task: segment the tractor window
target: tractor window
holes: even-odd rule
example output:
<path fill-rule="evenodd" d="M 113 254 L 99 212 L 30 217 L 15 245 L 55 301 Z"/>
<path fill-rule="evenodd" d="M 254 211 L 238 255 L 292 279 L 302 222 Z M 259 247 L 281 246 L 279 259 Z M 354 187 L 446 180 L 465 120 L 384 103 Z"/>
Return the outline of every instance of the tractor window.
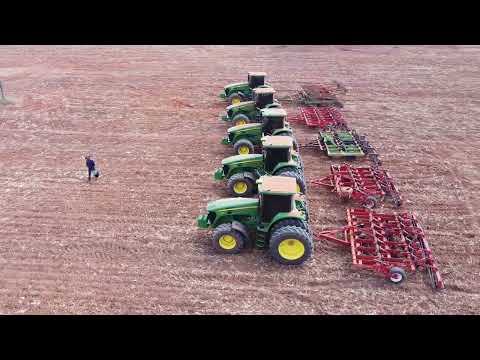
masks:
<path fill-rule="evenodd" d="M 273 131 L 274 130 L 279 129 L 284 127 L 284 118 L 282 117 L 264 117 L 263 120 L 263 131 L 265 135 L 271 135 Z"/>
<path fill-rule="evenodd" d="M 256 107 L 261 109 L 265 108 L 266 105 L 274 103 L 273 102 L 273 94 L 262 94 L 260 95 L 256 95 L 256 99 L 255 101 Z"/>
<path fill-rule="evenodd" d="M 265 169 L 267 172 L 271 172 L 279 162 L 287 162 L 290 160 L 289 157 L 289 148 L 268 148 L 264 150 L 264 157 Z"/>
<path fill-rule="evenodd" d="M 254 88 L 264 85 L 264 80 L 265 80 L 263 76 L 249 76 L 249 87 L 253 89 Z"/>
<path fill-rule="evenodd" d="M 292 195 L 282 195 L 262 194 L 262 222 L 270 222 L 277 213 L 281 212 L 290 212 L 292 209 Z"/>

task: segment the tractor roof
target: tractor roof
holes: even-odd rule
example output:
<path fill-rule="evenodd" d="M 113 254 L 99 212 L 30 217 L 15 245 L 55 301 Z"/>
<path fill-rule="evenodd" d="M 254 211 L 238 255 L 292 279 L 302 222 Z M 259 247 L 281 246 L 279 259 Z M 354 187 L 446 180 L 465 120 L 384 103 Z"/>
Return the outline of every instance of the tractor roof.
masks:
<path fill-rule="evenodd" d="M 285 117 L 287 116 L 287 112 L 282 108 L 266 108 L 260 110 L 262 114 L 262 116 L 267 117 Z"/>
<path fill-rule="evenodd" d="M 268 75 L 264 72 L 248 72 L 248 75 L 251 76 L 265 76 Z"/>
<path fill-rule="evenodd" d="M 274 94 L 275 92 L 275 90 L 271 87 L 263 87 L 261 88 L 257 88 L 253 89 L 253 92 L 256 94 Z"/>
<path fill-rule="evenodd" d="M 265 136 L 261 138 L 263 147 L 278 148 L 292 148 L 293 146 L 293 141 L 291 137 L 289 136 Z"/>
<path fill-rule="evenodd" d="M 257 180 L 258 188 L 258 192 L 261 193 L 273 194 L 282 195 L 293 195 L 297 193 L 296 184 L 296 179 L 291 177 L 279 176 L 262 176 Z"/>

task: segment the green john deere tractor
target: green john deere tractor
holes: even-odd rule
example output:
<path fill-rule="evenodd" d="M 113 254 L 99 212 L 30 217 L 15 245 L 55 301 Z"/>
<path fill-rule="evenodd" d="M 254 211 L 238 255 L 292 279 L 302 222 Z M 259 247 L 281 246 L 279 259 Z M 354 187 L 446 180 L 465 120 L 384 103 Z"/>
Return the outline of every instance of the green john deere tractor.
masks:
<path fill-rule="evenodd" d="M 294 137 L 292 129 L 286 120 L 287 112 L 281 108 L 269 108 L 260 110 L 262 123 L 254 123 L 236 126 L 232 127 L 227 130 L 227 136 L 220 142 L 225 145 L 233 145 L 235 152 L 239 155 L 244 155 L 254 153 L 255 147 L 261 146 L 261 141 L 262 137 L 270 135 L 275 136 L 289 136 L 293 138 L 293 148 L 296 152 L 298 149 L 298 144 Z"/>
<path fill-rule="evenodd" d="M 225 86 L 223 91 L 218 95 L 222 99 L 227 100 L 229 105 L 233 105 L 237 104 L 241 102 L 252 100 L 253 96 L 253 89 L 260 87 L 269 87 L 270 85 L 265 82 L 266 73 L 262 72 L 248 72 L 248 82 L 236 83 L 229 84 Z"/>
<path fill-rule="evenodd" d="M 253 245 L 260 249 L 269 249 L 269 253 L 279 264 L 292 265 L 301 265 L 310 258 L 313 252 L 313 239 L 308 223 L 308 211 L 305 198 L 297 194 L 295 180 L 287 177 L 263 176 L 258 181 L 259 198 L 229 198 L 221 199 L 211 202 L 207 206 L 207 215 L 200 215 L 197 219 L 198 227 L 202 229 L 214 228 L 212 242 L 213 248 L 218 252 L 225 254 L 234 254 Z"/>
<path fill-rule="evenodd" d="M 256 190 L 256 180 L 264 175 L 274 175 L 295 178 L 297 185 L 297 193 L 306 194 L 306 184 L 303 171 L 303 163 L 299 154 L 293 151 L 293 139 L 288 136 L 266 136 L 261 139 L 263 149 L 262 154 L 237 155 L 226 158 L 222 160 L 222 167 L 216 170 L 214 176 L 214 180 L 221 180 L 228 179 L 227 186 L 229 194 L 236 197 L 253 195 Z"/>
<path fill-rule="evenodd" d="M 226 108 L 226 114 L 221 114 L 221 120 L 228 122 L 232 122 L 235 126 L 260 121 L 260 110 L 266 108 L 281 108 L 281 104 L 274 99 L 275 90 L 272 88 L 257 88 L 253 90 L 253 101 L 242 102 L 235 105 L 231 105 Z"/>

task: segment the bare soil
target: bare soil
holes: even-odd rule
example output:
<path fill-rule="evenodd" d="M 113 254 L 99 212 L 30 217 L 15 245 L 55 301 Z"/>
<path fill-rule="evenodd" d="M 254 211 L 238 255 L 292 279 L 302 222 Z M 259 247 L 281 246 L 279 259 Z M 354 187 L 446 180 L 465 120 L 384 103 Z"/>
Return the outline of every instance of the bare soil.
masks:
<path fill-rule="evenodd" d="M 478 314 L 480 309 L 479 178 L 480 156 L 480 47 L 458 46 L 6 46 L 0 47 L 0 77 L 11 105 L 0 105 L 0 313 L 74 314 Z M 397 183 L 406 201 L 404 209 L 417 213 L 441 268 L 446 285 L 444 292 L 433 292 L 420 272 L 398 287 L 371 273 L 352 269 L 350 251 L 327 243 L 317 242 L 313 259 L 300 268 L 286 268 L 272 262 L 264 252 L 256 250 L 233 256 L 220 256 L 211 251 L 210 232 L 196 229 L 195 217 L 204 211 L 208 201 L 227 196 L 224 186 L 213 181 L 213 172 L 223 158 L 233 153 L 219 142 L 228 126 L 217 119 L 225 105 L 216 96 L 226 83 L 244 80 L 247 71 L 267 71 L 270 81 L 278 90 L 296 88 L 300 83 L 338 80 L 348 88 L 344 112 L 350 126 L 366 134 Z M 320 230 L 344 226 L 346 206 L 325 189 L 310 189 L 309 196 L 313 228 Z M 330 160 L 316 151 L 303 151 L 307 179 L 328 175 Z M 93 153 L 102 177 L 89 185 L 83 155 Z M 300 143 L 315 138 L 316 132 L 297 124 L 294 129 Z"/>

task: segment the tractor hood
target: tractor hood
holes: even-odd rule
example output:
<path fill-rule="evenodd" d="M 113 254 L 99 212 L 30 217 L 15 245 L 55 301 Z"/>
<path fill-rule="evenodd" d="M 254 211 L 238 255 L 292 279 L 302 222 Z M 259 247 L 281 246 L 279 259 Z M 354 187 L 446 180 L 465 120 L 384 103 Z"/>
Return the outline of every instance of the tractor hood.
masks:
<path fill-rule="evenodd" d="M 222 165 L 229 165 L 243 162 L 256 161 L 263 159 L 263 155 L 261 154 L 248 154 L 246 155 L 237 155 L 225 158 L 222 161 Z"/>
<path fill-rule="evenodd" d="M 248 123 L 250 124 L 245 124 L 232 127 L 228 128 L 227 132 L 228 134 L 238 132 L 244 130 L 248 131 L 248 130 L 256 128 L 261 128 L 263 124 L 259 123 Z"/>
<path fill-rule="evenodd" d="M 237 82 L 239 83 L 235 83 L 227 84 L 224 88 L 225 90 L 236 87 L 241 87 L 248 86 L 248 82 Z"/>
<path fill-rule="evenodd" d="M 222 210 L 233 209 L 243 208 L 250 207 L 258 207 L 259 200 L 254 198 L 225 198 L 210 202 L 207 206 L 207 212 L 217 212 Z"/>
<path fill-rule="evenodd" d="M 247 101 L 236 104 L 233 104 L 226 107 L 226 111 L 233 110 L 238 108 L 239 109 L 247 107 L 250 107 L 255 105 L 255 102 L 253 101 Z"/>

